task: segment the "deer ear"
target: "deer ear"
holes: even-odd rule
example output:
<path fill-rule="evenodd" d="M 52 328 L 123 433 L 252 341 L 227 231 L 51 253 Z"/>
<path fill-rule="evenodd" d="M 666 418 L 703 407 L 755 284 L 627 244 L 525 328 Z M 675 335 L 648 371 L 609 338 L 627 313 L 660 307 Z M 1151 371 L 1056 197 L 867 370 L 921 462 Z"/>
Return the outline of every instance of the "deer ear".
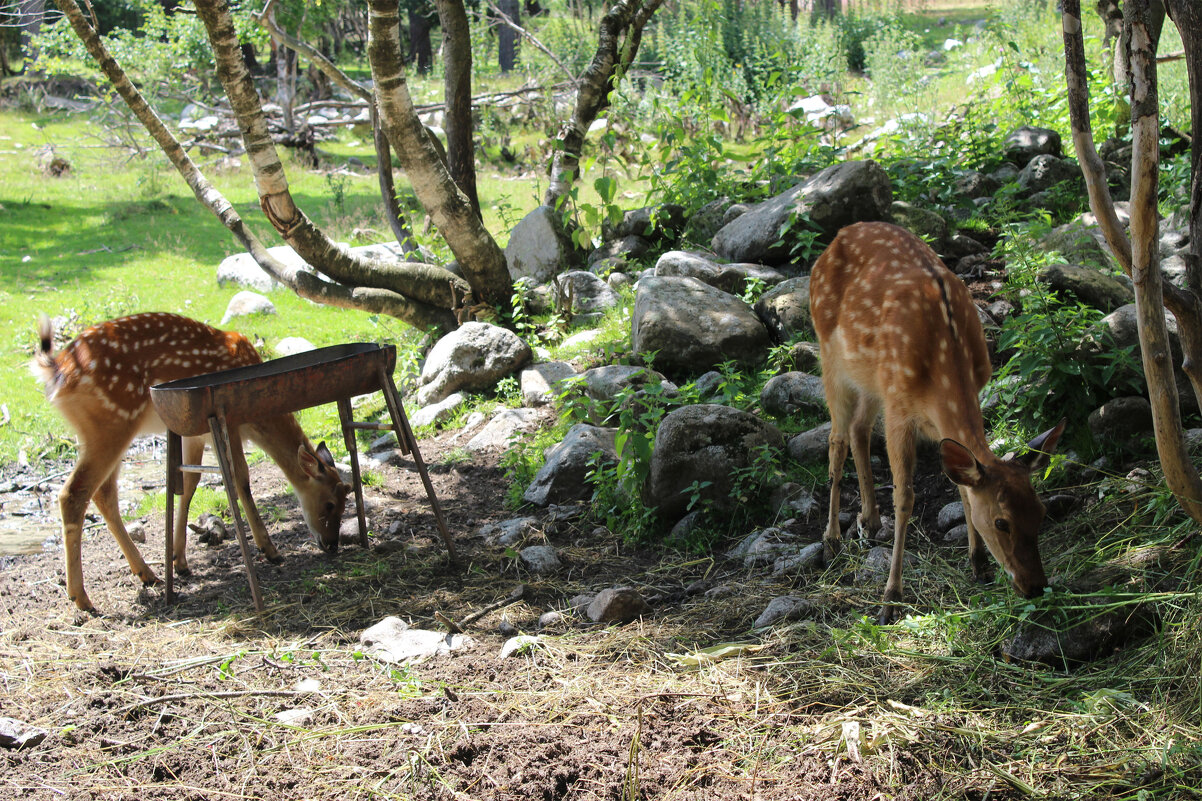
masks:
<path fill-rule="evenodd" d="M 317 458 L 327 466 L 333 468 L 335 467 L 335 462 L 334 458 L 323 440 L 317 447 L 315 451 Z"/>
<path fill-rule="evenodd" d="M 1063 419 L 1054 427 L 1036 437 L 1027 444 L 1028 452 L 1016 460 L 1023 463 L 1033 472 L 1045 468 L 1056 449 L 1058 441 L 1066 427 L 1067 418 Z"/>
<path fill-rule="evenodd" d="M 972 487 L 977 486 L 985 480 L 985 469 L 976 459 L 973 453 L 966 447 L 952 439 L 943 439 L 940 444 L 940 448 L 943 471 L 955 484 Z"/>
<path fill-rule="evenodd" d="M 299 446 L 298 453 L 298 458 L 301 469 L 309 478 L 316 478 L 322 473 L 322 467 L 319 457 L 308 443 L 303 443 Z"/>

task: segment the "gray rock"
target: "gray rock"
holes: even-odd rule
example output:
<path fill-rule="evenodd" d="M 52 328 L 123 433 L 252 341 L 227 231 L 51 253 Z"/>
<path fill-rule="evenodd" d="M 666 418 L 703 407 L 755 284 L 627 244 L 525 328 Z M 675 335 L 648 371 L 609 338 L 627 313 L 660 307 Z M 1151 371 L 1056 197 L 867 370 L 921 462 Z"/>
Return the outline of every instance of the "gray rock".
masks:
<path fill-rule="evenodd" d="M 723 383 L 726 379 L 719 371 L 708 371 L 696 379 L 694 383 L 694 388 L 699 397 L 703 399 L 711 398 L 719 392 Z"/>
<path fill-rule="evenodd" d="M 967 523 L 961 523 L 950 528 L 943 536 L 943 542 L 950 544 L 966 544 L 968 539 L 968 527 Z"/>
<path fill-rule="evenodd" d="M 882 583 L 888 579 L 893 548 L 886 546 L 874 546 L 868 552 L 861 567 L 856 574 L 856 583 L 861 585 Z M 911 568 L 917 559 L 910 553 L 904 553 L 903 562 L 906 568 Z M 887 528 L 882 517 L 883 528 Z"/>
<path fill-rule="evenodd" d="M 795 555 L 800 551 L 797 536 L 777 527 L 769 527 L 753 535 L 750 542 L 743 551 L 742 559 L 744 567 L 749 568 L 761 567 L 775 562 L 777 558 L 783 555 Z"/>
<path fill-rule="evenodd" d="M 823 560 L 824 546 L 823 542 L 816 542 L 808 545 L 795 554 L 778 557 L 773 566 L 772 576 L 776 578 L 805 571 L 821 565 Z"/>
<path fill-rule="evenodd" d="M 796 343 L 791 347 L 789 355 L 789 363 L 794 371 L 812 373 L 818 372 L 820 367 L 820 347 L 817 342 L 802 341 Z"/>
<path fill-rule="evenodd" d="M 696 509 L 687 514 L 674 524 L 669 535 L 669 539 L 675 541 L 687 541 L 697 532 L 703 530 L 707 522 L 704 510 Z"/>
<path fill-rule="evenodd" d="M 760 402 L 764 411 L 770 415 L 779 419 L 792 417 L 804 410 L 816 412 L 825 412 L 826 406 L 823 383 L 820 377 L 798 372 L 789 372 L 774 377 L 765 383 L 761 391 Z"/>
<path fill-rule="evenodd" d="M 408 415 L 411 427 L 415 428 L 442 423 L 454 416 L 456 412 L 467 400 L 466 395 L 460 392 L 456 392 L 435 403 L 420 408 L 415 412 Z"/>
<path fill-rule="evenodd" d="M 708 243 L 723 225 L 726 211 L 730 205 L 730 198 L 723 197 L 710 202 L 694 213 L 688 221 L 685 233 L 686 237 L 692 241 L 703 243 Z"/>
<path fill-rule="evenodd" d="M 1074 297 L 1091 306 L 1109 312 L 1134 301 L 1134 294 L 1132 289 L 1120 279 L 1102 272 L 1095 268 L 1065 264 L 1055 264 L 1044 267 L 1039 271 L 1037 279 L 1057 292 Z"/>
<path fill-rule="evenodd" d="M 547 283 L 554 275 L 583 265 L 583 256 L 574 244 L 564 226 L 562 214 L 547 206 L 539 206 L 522 219 L 512 230 L 505 252 L 509 272 L 514 281 L 525 278 L 537 285 Z"/>
<path fill-rule="evenodd" d="M 650 613 L 650 607 L 640 594 L 632 588 L 627 587 L 607 588 L 598 593 L 588 605 L 586 616 L 594 622 L 626 622 Z"/>
<path fill-rule="evenodd" d="M 1090 432 L 1097 441 L 1123 442 L 1139 436 L 1151 434 L 1153 430 L 1153 424 L 1151 406 L 1146 398 L 1135 396 L 1114 398 L 1089 415 L 1088 422 Z"/>
<path fill-rule="evenodd" d="M 565 381 L 577 374 L 570 363 L 559 361 L 539 363 L 523 370 L 520 375 L 520 389 L 524 405 L 531 407 L 543 406 L 554 403 L 566 388 Z"/>
<path fill-rule="evenodd" d="M 663 254 L 656 263 L 655 276 L 666 276 L 692 277 L 730 294 L 743 294 L 749 279 L 757 279 L 769 285 L 778 284 L 785 280 L 785 276 L 777 270 L 758 264 L 736 263 L 719 263 L 710 259 L 703 254 L 684 251 L 670 251 Z"/>
<path fill-rule="evenodd" d="M 368 655 L 386 662 L 395 663 L 441 655 L 473 645 L 474 641 L 465 635 L 412 629 L 400 618 L 389 616 L 362 632 L 359 639 L 364 651 Z"/>
<path fill-rule="evenodd" d="M 664 417 L 657 430 L 644 499 L 666 519 L 676 520 L 684 515 L 692 495 L 691 486 L 710 483 L 697 491 L 698 500 L 712 510 L 728 509 L 734 501 L 732 497 L 733 482 L 739 470 L 749 467 L 763 448 L 779 452 L 783 447 L 783 438 L 776 427 L 747 412 L 719 405 L 703 404 L 676 409 Z"/>
<path fill-rule="evenodd" d="M 1081 218 L 1052 229 L 1039 243 L 1044 250 L 1058 252 L 1066 262 L 1109 270 L 1114 263 L 1105 244 L 1101 231 L 1096 225 L 1088 223 Z"/>
<path fill-rule="evenodd" d="M 676 239 L 684 229 L 686 225 L 683 207 L 677 204 L 665 204 L 657 207 L 645 207 L 624 212 L 621 219 L 616 225 L 612 225 L 607 218 L 602 224 L 602 238 L 607 241 L 633 236 L 643 237 L 657 241 L 670 241 Z"/>
<path fill-rule="evenodd" d="M 975 256 L 988 253 L 988 249 L 978 241 L 962 233 L 958 233 L 948 237 L 945 249 L 946 254 L 952 258 L 961 259 L 970 256 Z"/>
<path fill-rule="evenodd" d="M 440 338 L 427 357 L 418 381 L 417 402 L 423 406 L 442 400 L 457 391 L 480 391 L 491 387 L 500 379 L 515 372 L 532 358 L 531 348 L 513 332 L 495 325 L 479 322 L 467 322 L 458 329 Z"/>
<path fill-rule="evenodd" d="M 226 258 L 218 265 L 216 278 L 219 286 L 232 284 L 250 289 L 260 293 L 267 293 L 281 286 L 257 264 L 249 253 L 244 252 L 232 255 Z M 306 271 L 311 273 L 316 271 L 289 246 L 268 247 L 268 253 L 287 267 Z"/>
<path fill-rule="evenodd" d="M 780 519 L 792 517 L 808 518 L 817 508 L 817 501 L 813 493 L 803 485 L 793 482 L 789 482 L 777 488 L 773 493 L 770 506 L 775 510 Z"/>
<path fill-rule="evenodd" d="M 539 506 L 591 499 L 594 487 L 587 481 L 587 476 L 598 466 L 608 466 L 617 464 L 617 455 L 614 441 L 616 430 L 596 427 L 588 424 L 577 424 L 570 429 L 561 442 L 548 450 L 546 460 L 523 495 L 523 500 Z"/>
<path fill-rule="evenodd" d="M 655 367 L 669 375 L 687 375 L 702 372 L 730 360 L 745 368 L 758 365 L 766 356 L 770 341 L 767 330 L 751 308 L 739 298 L 711 287 L 694 278 L 649 276 L 639 281 L 632 321 L 632 346 L 635 352 L 643 354 L 656 352 Z"/>
<path fill-rule="evenodd" d="M 665 379 L 663 375 L 646 367 L 627 365 L 606 365 L 588 370 L 580 374 L 586 394 L 590 399 L 601 402 L 609 402 L 615 400 L 625 390 L 663 383 Z"/>
<path fill-rule="evenodd" d="M 993 177 L 976 171 L 968 171 L 957 176 L 953 183 L 953 191 L 957 194 L 971 199 L 984 198 L 992 198 L 1001 187 L 1001 183 Z"/>
<path fill-rule="evenodd" d="M 483 537 L 486 543 L 509 547 L 519 543 L 528 536 L 535 536 L 540 534 L 539 522 L 537 518 L 527 516 L 484 525 L 477 530 L 477 535 Z"/>
<path fill-rule="evenodd" d="M 1045 191 L 1063 182 L 1082 183 L 1083 179 L 1079 167 L 1070 162 L 1051 155 L 1036 155 L 1021 171 L 1017 181 L 1019 195 L 1029 198 L 1037 193 Z"/>
<path fill-rule="evenodd" d="M 538 626 L 541 629 L 567 625 L 568 621 L 568 617 L 562 610 L 553 610 L 544 613 L 539 617 Z"/>
<path fill-rule="evenodd" d="M 814 608 L 813 603 L 806 599 L 794 596 L 781 596 L 773 599 L 753 623 L 753 628 L 762 628 L 781 623 L 789 622 L 800 619 L 810 614 Z"/>
<path fill-rule="evenodd" d="M 730 261 L 776 264 L 789 258 L 792 242 L 781 240 L 781 231 L 795 214 L 804 215 L 830 239 L 841 228 L 856 221 L 885 219 L 892 201 L 892 192 L 890 178 L 876 162 L 870 160 L 839 163 L 825 169 L 782 194 L 756 205 L 715 233 L 711 246 L 715 253 Z"/>
<path fill-rule="evenodd" d="M 1003 158 L 1021 167 L 1026 165 L 1038 156 L 1045 155 L 1059 158 L 1062 154 L 1061 135 L 1054 130 L 1029 126 L 1023 126 L 1010 133 L 1003 142 Z"/>
<path fill-rule="evenodd" d="M 785 280 L 763 293 L 755 303 L 754 310 L 771 334 L 773 341 L 779 343 L 786 342 L 796 334 L 809 331 L 813 328 L 809 302 L 809 275 Z"/>
<path fill-rule="evenodd" d="M 614 240 L 604 242 L 590 253 L 587 259 L 587 267 L 590 272 L 600 275 L 604 275 L 618 269 L 623 269 L 629 264 L 647 253 L 651 246 L 648 240 L 640 236 L 631 235 Z"/>
<path fill-rule="evenodd" d="M 829 457 L 829 439 L 832 426 L 829 421 L 809 431 L 796 435 L 789 440 L 787 448 L 790 455 L 793 459 L 804 464 L 809 463 L 825 464 Z"/>
<path fill-rule="evenodd" d="M 556 277 L 553 281 L 556 293 L 562 300 L 560 311 L 569 311 L 573 315 L 588 319 L 601 317 L 605 310 L 619 306 L 622 298 L 601 278 L 592 272 L 578 270 L 568 272 Z"/>
<path fill-rule="evenodd" d="M 277 314 L 276 308 L 272 302 L 264 296 L 255 292 L 244 290 L 234 295 L 229 302 L 224 315 L 221 321 L 221 325 L 225 325 L 235 318 L 256 315 L 272 315 Z"/>
<path fill-rule="evenodd" d="M 554 547 L 547 545 L 531 545 L 520 550 L 519 555 L 522 564 L 534 574 L 546 574 L 554 572 L 563 566 Z"/>
<path fill-rule="evenodd" d="M 532 635 L 518 635 L 509 638 L 503 645 L 497 657 L 503 659 L 527 654 L 535 649 L 543 647 L 542 641 L 540 637 Z"/>
<path fill-rule="evenodd" d="M 284 357 L 314 350 L 315 346 L 305 338 L 293 336 L 281 339 L 276 345 L 273 350 L 278 357 Z"/>
<path fill-rule="evenodd" d="M 926 241 L 938 253 L 944 253 L 949 233 L 948 223 L 940 214 L 904 201 L 894 201 L 889 210 L 894 222 Z"/>
<path fill-rule="evenodd" d="M 940 509 L 937 516 L 936 527 L 939 532 L 946 532 L 958 524 L 965 522 L 966 516 L 964 507 L 962 501 L 955 501 L 947 504 Z"/>
<path fill-rule="evenodd" d="M 465 445 L 468 450 L 476 452 L 498 448 L 507 448 L 512 440 L 519 435 L 533 431 L 538 425 L 538 414 L 536 410 L 525 408 L 503 409 L 497 412 L 481 431 L 471 438 Z"/>
<path fill-rule="evenodd" d="M 48 731 L 12 718 L 0 717 L 0 748 L 11 750 L 35 747 L 43 742 L 48 735 Z"/>
<path fill-rule="evenodd" d="M 1144 604 L 1133 610 L 1127 609 L 1117 612 L 1100 614 L 1066 630 L 1060 630 L 1054 625 L 1027 625 L 1013 638 L 1002 646 L 1002 652 L 1007 658 L 1029 662 L 1041 662 L 1061 669 L 1067 664 L 1082 663 L 1113 652 L 1135 637 L 1152 629 L 1154 615 Z"/>

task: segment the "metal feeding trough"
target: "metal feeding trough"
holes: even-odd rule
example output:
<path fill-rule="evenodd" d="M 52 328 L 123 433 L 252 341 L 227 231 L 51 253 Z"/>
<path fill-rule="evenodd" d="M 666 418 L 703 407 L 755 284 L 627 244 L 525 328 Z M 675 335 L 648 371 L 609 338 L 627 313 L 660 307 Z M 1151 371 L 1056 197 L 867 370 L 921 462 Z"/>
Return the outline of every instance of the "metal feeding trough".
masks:
<path fill-rule="evenodd" d="M 327 347 L 257 364 L 159 384 L 151 388 L 152 401 L 168 429 L 166 511 L 166 596 L 169 603 L 174 601 L 173 572 L 174 495 L 182 491 L 183 472 L 221 472 L 234 519 L 255 607 L 261 611 L 263 604 L 244 525 L 237 502 L 230 434 L 243 424 L 328 403 L 337 403 L 351 466 L 361 545 L 368 545 L 361 479 L 355 436 L 356 429 L 395 431 L 402 453 L 411 454 L 426 491 L 442 537 L 453 562 L 457 556 L 439 504 L 392 378 L 396 357 L 395 347 L 368 343 L 356 343 Z M 211 434 L 219 468 L 182 464 L 182 437 Z M 392 423 L 354 422 L 350 398 L 382 391 Z"/>

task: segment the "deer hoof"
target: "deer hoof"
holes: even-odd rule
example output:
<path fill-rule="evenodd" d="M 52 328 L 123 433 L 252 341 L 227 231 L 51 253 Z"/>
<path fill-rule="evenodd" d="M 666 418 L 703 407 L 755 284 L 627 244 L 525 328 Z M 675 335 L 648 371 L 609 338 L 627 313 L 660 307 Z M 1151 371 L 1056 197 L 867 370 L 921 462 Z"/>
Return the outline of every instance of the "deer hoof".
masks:
<path fill-rule="evenodd" d="M 268 562 L 275 565 L 281 565 L 284 561 L 284 557 L 278 553 L 274 554 L 266 554 L 264 555 Z"/>
<path fill-rule="evenodd" d="M 876 623 L 882 626 L 891 625 L 901 618 L 900 610 L 896 605 L 887 603 L 882 606 Z"/>

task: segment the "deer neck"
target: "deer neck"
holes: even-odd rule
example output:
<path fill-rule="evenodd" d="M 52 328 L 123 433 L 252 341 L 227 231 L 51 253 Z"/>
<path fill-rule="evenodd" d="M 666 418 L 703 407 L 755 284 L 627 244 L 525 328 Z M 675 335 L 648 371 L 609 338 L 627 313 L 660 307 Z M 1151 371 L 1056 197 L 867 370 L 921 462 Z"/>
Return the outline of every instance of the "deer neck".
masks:
<path fill-rule="evenodd" d="M 296 489 L 302 486 L 307 477 L 301 466 L 298 453 L 302 444 L 312 446 L 293 414 L 284 414 L 266 421 L 260 421 L 246 426 L 246 436 L 266 453 L 268 457 L 278 465 L 288 482 Z"/>

